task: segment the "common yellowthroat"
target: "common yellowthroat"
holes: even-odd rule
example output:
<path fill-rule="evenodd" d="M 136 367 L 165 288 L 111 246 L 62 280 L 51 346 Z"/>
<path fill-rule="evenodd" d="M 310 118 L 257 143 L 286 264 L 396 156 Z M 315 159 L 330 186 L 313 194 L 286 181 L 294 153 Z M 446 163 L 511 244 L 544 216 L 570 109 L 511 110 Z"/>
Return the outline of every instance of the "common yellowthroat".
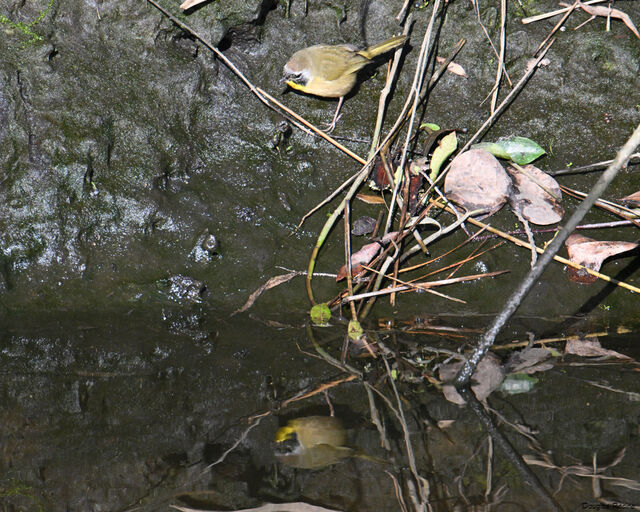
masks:
<path fill-rule="evenodd" d="M 339 103 L 332 121 L 326 131 L 331 132 L 335 127 L 344 98 L 353 88 L 356 84 L 358 71 L 370 64 L 375 57 L 398 47 L 406 41 L 407 36 L 399 35 L 363 50 L 359 50 L 355 47 L 350 45 L 316 45 L 300 50 L 293 55 L 284 67 L 284 80 L 289 87 L 305 93 L 327 98 L 339 98 Z"/>
<path fill-rule="evenodd" d="M 373 462 L 385 464 L 384 460 L 369 456 L 357 449 L 346 446 L 347 440 L 347 434 L 340 420 L 334 417 L 326 416 L 310 416 L 290 420 L 287 425 L 278 429 L 275 435 L 275 440 L 277 444 L 276 455 L 280 461 L 290 466 L 298 468 L 313 469 L 324 467 L 338 462 L 349 457 L 357 457 Z"/>

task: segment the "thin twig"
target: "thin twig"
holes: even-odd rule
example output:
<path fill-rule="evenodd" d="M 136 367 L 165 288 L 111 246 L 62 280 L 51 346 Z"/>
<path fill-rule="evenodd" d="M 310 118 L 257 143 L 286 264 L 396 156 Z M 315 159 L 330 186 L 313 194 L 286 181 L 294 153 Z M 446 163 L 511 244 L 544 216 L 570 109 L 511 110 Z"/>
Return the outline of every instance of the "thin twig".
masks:
<path fill-rule="evenodd" d="M 404 169 L 409 142 L 411 138 L 418 106 L 420 102 L 420 92 L 423 86 L 424 78 L 426 73 L 427 65 L 430 53 L 430 43 L 436 16 L 439 13 L 441 0 L 435 0 L 432 10 L 432 14 L 422 42 L 418 63 L 411 90 L 408 99 L 413 98 L 413 103 L 407 136 L 407 140 L 405 144 L 399 166 L 400 169 Z M 397 196 L 401 182 L 399 179 L 394 187 L 384 232 L 386 235 L 390 230 L 394 214 L 394 210 Z"/>
<path fill-rule="evenodd" d="M 378 147 L 378 144 L 386 110 L 388 97 L 395 81 L 401 58 L 404 48 L 404 44 L 395 51 L 393 60 L 389 68 L 385 86 L 381 92 L 379 100 L 378 111 L 373 137 L 369 154 L 369 159 L 373 155 Z M 403 34 L 407 36 L 411 26 L 411 22 L 409 21 L 405 26 Z"/>
<path fill-rule="evenodd" d="M 504 64 L 504 58 L 506 46 L 506 34 L 505 30 L 506 18 L 506 0 L 501 0 L 501 7 L 500 14 L 501 18 L 500 35 L 500 51 L 497 56 L 498 60 L 498 65 L 495 84 L 493 90 L 490 112 L 494 113 L 497 102 L 500 88 L 500 84 L 505 67 Z"/>
<path fill-rule="evenodd" d="M 245 429 L 239 438 L 234 442 L 232 446 L 225 451 L 216 461 L 210 464 L 202 471 L 201 475 L 205 473 L 214 466 L 224 461 L 227 455 L 233 451 L 247 436 L 252 429 L 259 425 L 261 421 L 263 416 L 259 416 L 254 418 L 251 422 L 249 426 Z"/>
<path fill-rule="evenodd" d="M 523 18 L 521 21 L 522 24 L 528 24 L 534 22 L 540 21 L 566 12 L 571 8 L 569 7 L 552 11 L 544 14 Z M 607 0 L 589 0 L 583 3 L 586 5 L 589 5 L 606 1 Z"/>
<path fill-rule="evenodd" d="M 573 174 L 591 172 L 603 170 L 607 168 L 614 160 L 608 160 L 606 161 L 599 162 L 592 164 L 575 167 L 554 171 L 547 171 L 545 172 L 551 176 L 555 176 Z M 627 165 L 632 164 L 636 164 L 640 163 L 640 153 L 636 153 L 631 156 Z"/>
<path fill-rule="evenodd" d="M 441 286 L 479 279 L 487 277 L 494 277 L 509 271 L 496 271 L 498 272 L 493 272 L 468 276 L 423 283 L 414 283 L 407 285 L 387 288 L 372 292 L 365 293 L 344 298 L 344 301 L 353 301 L 371 297 L 375 297 L 392 293 L 410 290 L 417 290 L 428 291 L 431 287 Z"/>
<path fill-rule="evenodd" d="M 530 267 L 533 268 L 537 261 L 537 252 L 534 248 L 536 247 L 534 237 L 530 226 L 528 222 L 522 215 L 520 211 L 514 208 L 513 212 L 522 223 L 528 240 L 531 248 L 531 262 Z"/>

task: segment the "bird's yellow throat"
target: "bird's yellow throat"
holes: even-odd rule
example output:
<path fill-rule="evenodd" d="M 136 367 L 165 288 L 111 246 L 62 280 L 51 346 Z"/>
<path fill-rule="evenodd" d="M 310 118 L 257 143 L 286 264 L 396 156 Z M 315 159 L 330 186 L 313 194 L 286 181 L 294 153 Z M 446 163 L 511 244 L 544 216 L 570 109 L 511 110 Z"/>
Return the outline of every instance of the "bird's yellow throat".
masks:
<path fill-rule="evenodd" d="M 286 84 L 293 89 L 303 91 L 301 92 L 306 92 L 306 88 L 304 85 L 300 84 L 297 83 L 290 80 L 285 82 L 287 83 Z"/>

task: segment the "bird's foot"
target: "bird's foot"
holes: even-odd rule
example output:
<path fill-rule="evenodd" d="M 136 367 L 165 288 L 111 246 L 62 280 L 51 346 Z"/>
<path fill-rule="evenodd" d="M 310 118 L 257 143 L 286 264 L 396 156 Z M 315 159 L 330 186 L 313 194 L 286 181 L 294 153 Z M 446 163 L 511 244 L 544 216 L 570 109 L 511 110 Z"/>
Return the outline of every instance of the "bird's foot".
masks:
<path fill-rule="evenodd" d="M 327 134 L 329 134 L 333 132 L 335 128 L 337 123 L 342 116 L 342 114 L 341 114 L 339 115 L 333 119 L 331 123 L 326 123 L 325 122 L 324 127 L 321 131 L 322 131 Z"/>

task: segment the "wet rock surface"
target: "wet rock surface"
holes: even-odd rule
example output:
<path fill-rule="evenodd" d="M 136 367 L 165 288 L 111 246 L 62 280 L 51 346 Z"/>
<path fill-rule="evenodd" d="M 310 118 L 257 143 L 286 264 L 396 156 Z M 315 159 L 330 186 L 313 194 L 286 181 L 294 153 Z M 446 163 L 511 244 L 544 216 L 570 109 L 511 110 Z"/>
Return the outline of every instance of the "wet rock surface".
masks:
<path fill-rule="evenodd" d="M 93 305 L 120 301 L 122 283 L 137 286 L 182 272 L 216 289 L 207 300 L 216 308 L 232 309 L 278 264 L 303 267 L 319 221 L 314 219 L 292 238 L 289 234 L 302 215 L 358 167 L 320 141 L 295 131 L 282 141 L 282 117 L 264 107 L 210 52 L 145 2 L 111 1 L 94 4 L 66 2 L 20 4 L 3 0 L 0 9 L 12 23 L 28 23 L 46 13 L 31 29 L 43 39 L 35 41 L 8 23 L 2 24 L 0 79 L 0 170 L 2 281 L 4 307 L 69 306 L 79 294 Z M 514 133 L 525 135 L 554 150 L 545 164 L 552 168 L 610 158 L 631 130 L 640 108 L 634 100 L 638 77 L 637 40 L 620 22 L 608 34 L 598 19 L 577 31 L 562 32 L 550 54 L 552 64 L 540 70 L 488 137 Z M 363 15 L 358 2 L 346 2 L 341 10 L 324 4 L 291 3 L 288 17 L 282 4 L 265 2 L 210 2 L 181 15 L 174 4 L 164 5 L 220 49 L 257 85 L 279 96 L 282 65 L 296 49 L 320 42 L 370 44 L 399 31 L 394 18 L 400 5 L 373 2 Z M 457 60 L 468 71 L 468 80 L 446 73 L 430 97 L 428 118 L 443 125 L 475 129 L 487 115 L 482 99 L 495 76 L 491 54 L 473 13 L 464 2 L 454 2 L 441 29 L 440 54 L 446 54 L 461 35 L 469 41 Z M 382 77 L 380 71 L 348 98 L 337 134 L 366 139 L 373 122 Z M 510 13 L 507 70 L 517 80 L 534 48 L 550 28 L 551 20 L 522 26 L 517 13 Z M 391 119 L 408 87 L 429 10 L 415 12 L 411 44 L 390 111 Z M 291 92 L 281 99 L 314 122 L 327 122 L 335 103 Z M 188 258 L 193 242 L 207 229 L 225 249 L 220 259 Z M 499 29 L 496 14 L 487 9 L 481 18 L 492 35 Z M 640 18 L 637 3 L 622 2 L 632 19 Z M 362 153 L 367 145 L 350 144 Z"/>

